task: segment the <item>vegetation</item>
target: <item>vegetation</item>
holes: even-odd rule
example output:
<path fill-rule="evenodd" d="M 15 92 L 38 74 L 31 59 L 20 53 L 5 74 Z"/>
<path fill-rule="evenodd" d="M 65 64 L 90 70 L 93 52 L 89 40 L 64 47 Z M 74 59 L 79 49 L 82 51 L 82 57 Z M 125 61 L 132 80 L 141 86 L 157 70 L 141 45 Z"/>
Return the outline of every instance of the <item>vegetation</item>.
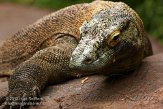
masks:
<path fill-rule="evenodd" d="M 139 13 L 144 22 L 145 28 L 149 34 L 150 34 L 158 39 L 163 43 L 163 1 L 161 0 L 127 0 L 120 0 L 126 3 Z M 38 7 L 43 8 L 58 9 L 74 4 L 78 3 L 89 2 L 94 1 L 92 0 L 0 0 L 3 1 L 7 1 L 16 3 L 32 5 Z M 115 1 L 120 1 L 118 0 L 112 0 Z"/>

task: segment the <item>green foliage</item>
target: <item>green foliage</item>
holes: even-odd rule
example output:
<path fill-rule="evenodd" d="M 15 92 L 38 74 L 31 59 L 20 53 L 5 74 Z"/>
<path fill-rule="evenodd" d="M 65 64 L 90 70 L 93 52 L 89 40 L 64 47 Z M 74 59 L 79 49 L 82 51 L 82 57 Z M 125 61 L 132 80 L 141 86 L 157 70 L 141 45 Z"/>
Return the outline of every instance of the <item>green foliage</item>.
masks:
<path fill-rule="evenodd" d="M 74 4 L 81 3 L 90 2 L 94 0 L 1 0 L 3 3 L 4 1 L 7 2 L 5 1 L 10 2 L 22 4 L 29 4 L 39 7 L 43 8 L 58 9 L 68 6 Z"/>
<path fill-rule="evenodd" d="M 130 6 L 135 10 L 136 10 L 142 19 L 144 23 L 145 27 L 145 28 L 151 35 L 156 37 L 156 38 L 161 40 L 163 43 L 163 0 L 120 0 L 126 3 Z M 89 2 L 94 1 L 92 0 L 7 0 L 7 1 L 24 4 L 28 4 L 33 5 L 37 7 L 45 8 L 56 9 L 54 10 L 58 9 L 74 4 L 78 3 Z M 118 0 L 112 0 L 115 1 L 120 1 Z M 3 1 L 5 0 L 1 0 Z"/>
<path fill-rule="evenodd" d="M 159 39 L 163 42 L 163 1 L 161 0 L 144 0 L 144 2 L 140 5 L 137 7 L 137 10 L 140 14 L 142 19 L 143 19 L 146 30 L 150 32 L 149 33 Z"/>
<path fill-rule="evenodd" d="M 14 3 L 27 4 L 33 4 L 31 3 L 35 0 L 1 0 L 0 2 L 10 2 Z"/>
<path fill-rule="evenodd" d="M 63 8 L 63 7 L 78 3 L 87 2 L 92 1 L 90 0 L 34 0 L 34 5 L 39 7 L 43 7 L 55 9 Z"/>

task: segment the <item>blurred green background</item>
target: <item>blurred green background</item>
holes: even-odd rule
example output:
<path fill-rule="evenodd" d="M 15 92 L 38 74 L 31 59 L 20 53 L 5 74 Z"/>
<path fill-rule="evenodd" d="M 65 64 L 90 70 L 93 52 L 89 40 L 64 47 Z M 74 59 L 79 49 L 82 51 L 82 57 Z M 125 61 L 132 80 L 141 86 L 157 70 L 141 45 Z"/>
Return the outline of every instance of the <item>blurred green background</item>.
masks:
<path fill-rule="evenodd" d="M 130 6 L 135 10 L 136 10 L 141 17 L 144 23 L 146 31 L 152 36 L 158 39 L 163 45 L 163 0 L 120 0 L 126 3 Z M 56 10 L 73 4 L 79 3 L 90 2 L 94 0 L 1 0 L 1 2 L 10 2 L 22 4 L 29 5 L 31 5 L 42 8 L 47 8 Z M 120 1 L 118 0 L 111 0 L 114 1 Z"/>

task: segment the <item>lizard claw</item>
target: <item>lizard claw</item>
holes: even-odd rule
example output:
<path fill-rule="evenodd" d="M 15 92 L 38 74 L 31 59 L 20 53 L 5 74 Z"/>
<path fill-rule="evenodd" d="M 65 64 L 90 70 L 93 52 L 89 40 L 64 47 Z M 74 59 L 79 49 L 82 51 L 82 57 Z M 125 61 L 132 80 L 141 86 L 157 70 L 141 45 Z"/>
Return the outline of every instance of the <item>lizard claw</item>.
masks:
<path fill-rule="evenodd" d="M 9 93 L 5 98 L 4 100 L 4 98 L 1 100 L 0 101 L 4 101 L 0 107 L 0 109 L 23 109 L 29 106 L 34 106 L 39 104 L 41 100 L 40 97 L 40 91 L 38 87 L 33 87 L 31 91 L 29 90 L 23 90 L 15 89 L 10 92 Z"/>

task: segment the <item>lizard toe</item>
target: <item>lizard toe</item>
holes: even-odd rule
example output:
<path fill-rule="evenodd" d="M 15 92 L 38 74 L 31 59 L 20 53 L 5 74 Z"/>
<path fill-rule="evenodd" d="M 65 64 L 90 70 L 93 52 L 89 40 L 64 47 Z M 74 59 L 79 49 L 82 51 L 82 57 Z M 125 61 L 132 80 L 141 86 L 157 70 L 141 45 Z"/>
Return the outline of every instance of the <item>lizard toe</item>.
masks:
<path fill-rule="evenodd" d="M 30 106 L 34 106 L 39 104 L 41 100 L 40 96 L 40 92 L 39 88 L 35 87 L 34 87 L 30 89 L 33 89 L 31 90 L 26 90 L 18 89 L 14 89 L 8 93 L 8 95 L 4 98 L 2 99 L 1 97 L 1 101 L 3 102 L 1 106 L 0 105 L 0 109 L 22 109 Z"/>

